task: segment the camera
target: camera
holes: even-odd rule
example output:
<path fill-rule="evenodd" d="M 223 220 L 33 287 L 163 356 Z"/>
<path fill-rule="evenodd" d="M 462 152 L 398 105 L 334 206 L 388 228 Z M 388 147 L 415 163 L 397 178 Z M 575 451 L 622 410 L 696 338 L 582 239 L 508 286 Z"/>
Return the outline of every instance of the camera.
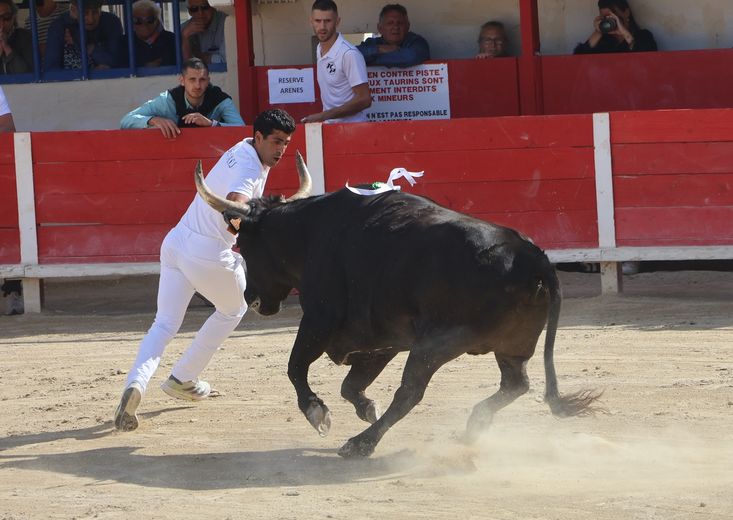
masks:
<path fill-rule="evenodd" d="M 617 21 L 611 17 L 607 16 L 603 17 L 599 23 L 599 29 L 601 33 L 606 34 L 617 29 Z"/>

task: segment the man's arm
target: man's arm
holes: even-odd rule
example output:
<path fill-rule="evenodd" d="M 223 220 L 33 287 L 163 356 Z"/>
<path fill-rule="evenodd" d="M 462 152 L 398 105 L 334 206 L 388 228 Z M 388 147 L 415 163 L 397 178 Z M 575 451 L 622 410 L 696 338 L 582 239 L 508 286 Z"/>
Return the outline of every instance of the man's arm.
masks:
<path fill-rule="evenodd" d="M 0 132 L 15 132 L 16 130 L 11 112 L 3 115 L 0 115 Z"/>
<path fill-rule="evenodd" d="M 220 103 L 212 112 L 212 117 L 222 126 L 245 126 L 245 123 L 239 112 L 231 99 L 227 98 Z"/>
<path fill-rule="evenodd" d="M 121 129 L 128 129 L 155 127 L 160 129 L 164 137 L 169 138 L 173 138 L 180 134 L 180 130 L 177 125 L 177 118 L 175 108 L 175 103 L 166 91 L 154 99 L 147 102 L 141 106 L 125 115 L 121 121 Z"/>
<path fill-rule="evenodd" d="M 340 106 L 319 113 L 308 115 L 300 121 L 304 123 L 317 122 L 321 122 L 332 119 L 344 118 L 355 114 L 371 106 L 372 100 L 368 83 L 365 83 L 351 87 L 354 97 L 346 103 Z"/>
<path fill-rule="evenodd" d="M 228 211 L 223 212 L 224 219 L 228 226 L 227 230 L 234 235 L 238 234 L 241 222 L 241 217 L 236 217 Z M 249 203 L 250 198 L 247 196 L 237 192 L 229 192 L 225 199 L 245 204 Z"/>

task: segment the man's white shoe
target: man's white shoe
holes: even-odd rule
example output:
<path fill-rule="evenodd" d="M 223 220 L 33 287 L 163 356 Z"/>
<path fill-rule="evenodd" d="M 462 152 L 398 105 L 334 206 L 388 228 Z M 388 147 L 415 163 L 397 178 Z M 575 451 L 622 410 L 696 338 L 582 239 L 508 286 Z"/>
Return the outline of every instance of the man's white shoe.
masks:
<path fill-rule="evenodd" d="M 178 399 L 194 401 L 202 400 L 208 397 L 211 392 L 211 387 L 206 381 L 200 380 L 182 382 L 171 375 L 166 381 L 161 384 L 161 389 L 170 396 Z"/>
<path fill-rule="evenodd" d="M 136 414 L 136 410 L 140 403 L 142 396 L 142 391 L 141 386 L 137 383 L 133 382 L 123 392 L 120 402 L 116 411 L 114 421 L 116 429 L 123 431 L 132 431 L 138 428 L 139 422 Z"/>

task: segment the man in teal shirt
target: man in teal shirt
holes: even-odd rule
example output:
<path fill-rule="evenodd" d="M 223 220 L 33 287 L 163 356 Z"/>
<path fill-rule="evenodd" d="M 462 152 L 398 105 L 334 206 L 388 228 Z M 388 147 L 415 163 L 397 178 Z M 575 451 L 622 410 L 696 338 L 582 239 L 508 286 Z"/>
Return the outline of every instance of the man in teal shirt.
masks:
<path fill-rule="evenodd" d="M 149 101 L 124 116 L 121 121 L 121 129 L 157 127 L 166 138 L 173 138 L 180 134 L 180 128 L 193 127 L 228 126 L 244 126 L 245 124 L 230 96 L 217 87 L 210 85 L 208 66 L 199 58 L 190 58 L 183 63 L 179 86 L 162 93 L 156 98 Z"/>

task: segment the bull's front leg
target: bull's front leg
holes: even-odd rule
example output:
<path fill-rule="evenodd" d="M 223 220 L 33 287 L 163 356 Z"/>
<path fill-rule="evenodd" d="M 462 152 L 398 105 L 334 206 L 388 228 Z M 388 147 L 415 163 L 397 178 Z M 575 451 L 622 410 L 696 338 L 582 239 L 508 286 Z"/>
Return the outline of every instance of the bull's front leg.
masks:
<path fill-rule="evenodd" d="M 315 428 L 319 435 L 323 437 L 327 435 L 331 426 L 331 414 L 324 402 L 313 392 L 308 383 L 308 372 L 310 365 L 322 355 L 325 351 L 326 338 L 315 329 L 308 327 L 305 316 L 301 323 L 288 364 L 288 376 L 296 391 L 299 407 L 311 425 Z"/>

